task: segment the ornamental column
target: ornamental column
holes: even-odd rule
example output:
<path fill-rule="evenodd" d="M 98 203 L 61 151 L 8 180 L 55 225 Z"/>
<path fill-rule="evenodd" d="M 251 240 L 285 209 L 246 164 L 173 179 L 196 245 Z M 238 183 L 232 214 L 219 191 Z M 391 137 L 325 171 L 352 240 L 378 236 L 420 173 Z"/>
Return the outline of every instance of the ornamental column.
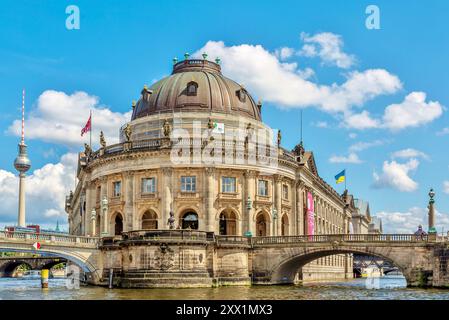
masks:
<path fill-rule="evenodd" d="M 166 229 L 169 227 L 167 226 L 170 210 L 174 208 L 172 208 L 172 172 L 173 172 L 172 168 L 167 167 L 163 167 L 165 168 L 162 168 L 163 178 L 163 185 L 161 209 L 162 229 Z"/>
<path fill-rule="evenodd" d="M 85 209 L 83 212 L 83 224 L 84 228 L 83 233 L 84 236 L 87 236 L 91 234 L 90 227 L 91 223 L 90 222 L 90 213 L 93 208 L 94 208 L 94 204 L 92 201 L 92 186 L 93 184 L 89 181 L 88 181 L 84 184 L 85 194 L 85 203 L 86 201 Z M 89 178 L 90 177 L 87 177 L 87 181 Z"/>
<path fill-rule="evenodd" d="M 214 207 L 214 202 L 216 198 L 215 186 L 216 186 L 215 172 L 216 172 L 215 168 L 206 168 L 205 171 L 207 179 L 207 189 L 206 204 L 205 219 L 205 223 L 204 227 L 206 231 L 211 232 L 216 231 L 215 225 L 215 221 L 216 211 Z M 218 226 L 217 229 L 218 232 Z"/>
<path fill-rule="evenodd" d="M 274 190 L 275 188 L 274 206 L 276 210 L 275 209 L 274 224 L 275 222 L 274 229 L 274 234 L 275 236 L 283 234 L 281 229 L 282 225 L 281 220 L 282 222 L 282 176 L 278 175 L 274 175 L 275 186 Z"/>
<path fill-rule="evenodd" d="M 246 182 L 245 180 L 246 188 L 245 199 L 244 214 L 242 214 L 243 220 L 243 230 L 244 234 L 249 232 L 252 236 L 256 236 L 256 232 L 255 221 L 253 221 L 254 211 L 254 203 L 256 199 L 255 196 L 255 184 L 256 172 L 248 169 L 245 173 Z"/>
<path fill-rule="evenodd" d="M 108 234 L 108 182 L 107 177 L 103 177 L 100 179 L 101 183 L 101 195 L 100 199 L 101 203 L 101 210 L 100 214 L 101 220 L 101 236 L 107 236 Z"/>
<path fill-rule="evenodd" d="M 129 171 L 124 173 L 125 187 L 125 197 L 124 214 L 125 220 L 127 223 L 124 227 L 123 231 L 127 231 L 132 230 L 133 226 L 133 211 L 134 205 L 133 207 L 134 179 L 134 173 Z"/>
<path fill-rule="evenodd" d="M 90 216 L 91 222 L 91 234 L 94 238 L 96 235 L 96 211 L 94 207 L 91 212 L 91 218 Z"/>

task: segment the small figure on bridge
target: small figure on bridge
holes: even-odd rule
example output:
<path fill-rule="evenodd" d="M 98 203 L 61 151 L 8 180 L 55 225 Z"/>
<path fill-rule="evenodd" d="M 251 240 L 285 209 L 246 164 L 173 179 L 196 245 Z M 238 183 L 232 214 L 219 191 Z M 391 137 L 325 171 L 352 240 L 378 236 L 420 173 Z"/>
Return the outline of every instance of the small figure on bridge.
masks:
<path fill-rule="evenodd" d="M 417 238 L 418 239 L 424 240 L 423 239 L 425 238 L 423 237 L 427 235 L 427 233 L 422 229 L 422 225 L 420 225 L 419 224 L 418 229 L 414 234 Z"/>

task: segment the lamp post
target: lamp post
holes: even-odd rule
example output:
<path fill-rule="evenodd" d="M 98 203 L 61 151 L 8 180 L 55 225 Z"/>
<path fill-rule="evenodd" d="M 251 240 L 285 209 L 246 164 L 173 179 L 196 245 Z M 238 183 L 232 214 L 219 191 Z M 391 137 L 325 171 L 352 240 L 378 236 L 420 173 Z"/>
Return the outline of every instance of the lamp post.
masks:
<path fill-rule="evenodd" d="M 428 209 L 429 209 L 428 216 L 428 222 L 429 228 L 428 233 L 437 233 L 437 231 L 435 227 L 435 211 L 434 207 L 435 199 L 434 201 L 435 193 L 432 187 L 428 193 L 430 200 L 429 198 L 429 202 Z"/>
<path fill-rule="evenodd" d="M 108 234 L 107 227 L 108 223 L 107 219 L 108 203 L 107 196 L 104 196 L 101 202 L 101 209 L 102 213 L 103 227 L 102 236 L 107 236 Z"/>

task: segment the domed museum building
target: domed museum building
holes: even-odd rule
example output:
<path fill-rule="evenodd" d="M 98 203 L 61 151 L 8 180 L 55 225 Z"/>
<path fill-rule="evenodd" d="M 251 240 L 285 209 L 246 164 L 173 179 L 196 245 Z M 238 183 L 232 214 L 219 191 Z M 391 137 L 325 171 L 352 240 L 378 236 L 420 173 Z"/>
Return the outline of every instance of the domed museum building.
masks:
<path fill-rule="evenodd" d="M 144 86 L 138 101 L 132 103 L 132 118 L 119 130 L 120 140 L 119 144 L 109 145 L 101 135 L 99 150 L 93 150 L 87 145 L 79 155 L 77 188 L 67 197 L 66 206 L 71 234 L 101 238 L 104 252 L 103 261 L 104 270 L 114 269 L 118 284 L 124 287 L 179 286 L 209 286 L 215 283 L 238 284 L 250 284 L 252 277 L 250 255 L 233 253 L 225 260 L 217 251 L 217 239 L 232 239 L 237 243 L 253 237 L 311 235 L 348 233 L 353 207 L 352 197 L 339 194 L 319 176 L 312 152 L 306 151 L 301 142 L 291 151 L 283 148 L 280 131 L 274 131 L 262 122 L 262 103 L 256 101 L 243 86 L 222 75 L 219 58 L 213 62 L 205 59 L 186 59 L 180 62 L 174 61 L 172 74 L 149 87 Z M 298 270 L 296 280 L 333 279 L 352 277 L 352 257 L 342 254 L 320 258 L 307 264 Z M 161 280 L 166 273 L 172 273 L 172 280 Z"/>

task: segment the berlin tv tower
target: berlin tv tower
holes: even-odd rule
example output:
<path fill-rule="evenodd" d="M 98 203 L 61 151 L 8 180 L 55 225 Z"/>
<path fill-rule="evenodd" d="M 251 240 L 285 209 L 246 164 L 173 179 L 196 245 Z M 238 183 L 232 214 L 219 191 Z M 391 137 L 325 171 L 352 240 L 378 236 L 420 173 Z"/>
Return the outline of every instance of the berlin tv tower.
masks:
<path fill-rule="evenodd" d="M 22 126 L 21 141 L 18 147 L 18 155 L 14 162 L 14 166 L 19 172 L 19 196 L 18 219 L 18 226 L 22 227 L 26 227 L 25 210 L 25 173 L 29 170 L 31 166 L 31 162 L 28 157 L 27 152 L 27 147 L 25 144 L 24 124 L 25 102 L 25 89 L 23 90 L 22 109 Z"/>

